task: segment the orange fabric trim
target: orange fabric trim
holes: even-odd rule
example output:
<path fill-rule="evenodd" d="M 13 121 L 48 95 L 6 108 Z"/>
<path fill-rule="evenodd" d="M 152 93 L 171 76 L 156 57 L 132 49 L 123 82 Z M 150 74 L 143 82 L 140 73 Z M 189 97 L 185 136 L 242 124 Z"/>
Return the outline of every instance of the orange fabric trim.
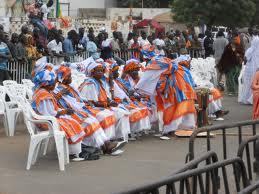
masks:
<path fill-rule="evenodd" d="M 103 103 L 107 103 L 108 102 L 108 98 L 105 90 L 103 87 L 103 86 L 100 85 L 100 91 L 98 99 L 99 102 Z"/>
<path fill-rule="evenodd" d="M 85 134 L 86 132 L 85 137 L 89 137 L 95 132 L 102 127 L 100 125 L 97 121 L 97 123 L 92 123 L 88 125 L 84 128 Z"/>
<path fill-rule="evenodd" d="M 99 122 L 102 127 L 104 130 L 114 125 L 115 125 L 116 121 L 116 120 L 115 116 L 111 115 L 111 116 L 105 118 L 103 121 Z"/>
<path fill-rule="evenodd" d="M 196 114 L 196 110 L 195 108 L 194 101 L 192 100 L 187 100 L 180 103 L 169 107 L 164 110 L 164 114 L 163 118 L 164 122 L 164 125 L 168 125 L 173 121 L 179 118 L 188 114 Z"/>
<path fill-rule="evenodd" d="M 215 101 L 223 97 L 221 93 L 218 89 L 214 88 L 212 89 L 211 90 L 211 95 L 213 96 L 211 100 L 209 100 L 209 103 L 212 103 L 210 102 Z"/>

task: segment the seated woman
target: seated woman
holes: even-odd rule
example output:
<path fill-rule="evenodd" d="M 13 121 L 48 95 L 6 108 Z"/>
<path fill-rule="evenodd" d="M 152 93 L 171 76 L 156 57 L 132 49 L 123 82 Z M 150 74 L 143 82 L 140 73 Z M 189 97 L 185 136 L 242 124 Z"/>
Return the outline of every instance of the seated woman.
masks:
<path fill-rule="evenodd" d="M 114 136 L 115 131 L 114 127 L 108 127 L 105 134 L 104 130 L 101 127 L 97 119 L 91 115 L 91 111 L 85 106 L 85 102 L 81 99 L 79 93 L 75 88 L 70 85 L 72 81 L 71 72 L 70 67 L 60 66 L 58 70 L 57 69 L 58 84 L 53 93 L 56 98 L 58 103 L 61 108 L 66 109 L 72 109 L 74 112 L 75 119 L 80 123 L 86 133 L 85 137 L 82 142 L 83 145 L 102 149 L 104 153 L 111 153 L 116 150 L 123 146 L 125 142 L 116 143 L 112 143 L 109 141 L 112 136 Z M 115 119 L 113 117 L 109 119 Z"/>
<path fill-rule="evenodd" d="M 114 99 L 116 102 L 124 104 L 125 106 L 130 112 L 131 113 L 129 119 L 130 119 L 131 131 L 131 136 L 134 136 L 134 134 L 151 128 L 150 122 L 149 119 L 149 112 L 147 107 L 138 101 L 127 86 L 125 85 L 123 80 L 119 78 L 119 67 L 117 63 L 113 63 L 110 67 L 110 72 L 112 75 L 113 81 L 114 95 Z"/>
<path fill-rule="evenodd" d="M 79 88 L 82 97 L 85 98 L 94 104 L 94 106 L 99 107 L 106 109 L 108 109 L 114 112 L 116 118 L 115 137 L 117 139 L 123 138 L 124 140 L 128 140 L 128 134 L 130 133 L 130 129 L 129 118 L 130 112 L 123 106 L 112 100 L 110 87 L 109 84 L 104 75 L 105 68 L 104 68 L 103 64 L 97 63 L 93 63 L 88 66 L 88 74 L 89 76 Z"/>
<path fill-rule="evenodd" d="M 33 81 L 35 85 L 35 89 L 32 100 L 32 107 L 37 114 L 48 116 L 52 116 L 56 117 L 58 122 L 60 126 L 60 130 L 64 131 L 68 140 L 69 144 L 69 152 L 72 158 L 79 158 L 79 154 L 81 153 L 81 142 L 85 135 L 85 133 L 80 124 L 76 120 L 72 118 L 73 111 L 70 109 L 60 109 L 55 98 L 51 92 L 54 90 L 56 82 L 56 77 L 55 73 L 49 70 L 43 70 L 38 72 L 35 76 Z M 37 126 L 42 130 L 47 130 L 49 126 L 43 125 Z"/>
<path fill-rule="evenodd" d="M 124 67 L 123 72 L 122 79 L 116 80 L 118 81 L 124 85 L 124 87 L 129 89 L 128 93 L 129 92 L 133 94 L 131 95 L 140 102 L 147 107 L 148 107 L 149 112 L 150 122 L 153 123 L 157 121 L 156 107 L 154 101 L 153 96 L 142 94 L 139 93 L 135 90 L 138 83 L 140 79 L 139 73 L 141 68 L 142 68 L 139 61 L 135 59 L 131 59 L 127 61 L 125 66 Z"/>

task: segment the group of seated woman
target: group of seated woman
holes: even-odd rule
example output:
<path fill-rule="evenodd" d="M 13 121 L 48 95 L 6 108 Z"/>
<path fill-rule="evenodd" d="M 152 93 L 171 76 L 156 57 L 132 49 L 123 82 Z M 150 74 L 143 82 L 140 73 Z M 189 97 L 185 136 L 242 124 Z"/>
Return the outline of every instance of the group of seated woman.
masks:
<path fill-rule="evenodd" d="M 43 62 L 36 64 L 33 74 L 34 76 L 33 81 L 35 85 L 32 106 L 37 114 L 56 117 L 60 126 L 60 130 L 64 131 L 69 143 L 70 158 L 76 161 L 98 159 L 100 151 L 104 154 L 118 155 L 124 152 L 120 149 L 127 143 L 129 136 L 132 140 L 138 134 L 150 130 L 153 123 L 158 120 L 163 125 L 160 132 L 164 135 L 170 135 L 179 129 L 194 129 L 196 126 L 196 111 L 194 106 L 196 98 L 193 81 L 189 70 L 178 61 L 155 55 L 153 46 L 149 46 L 142 50 L 147 64 L 143 67 L 138 60 L 134 59 L 127 61 L 124 67 L 120 67 L 115 61 L 111 59 L 106 61 L 99 60 L 92 62 L 85 67 L 86 78 L 79 88 L 75 88 L 72 83 L 72 78 L 70 66 L 62 65 L 55 68 L 50 64 Z M 47 130 L 47 126 L 43 125 L 38 125 L 39 130 Z M 139 75 L 139 70 L 143 70 L 143 76 Z"/>

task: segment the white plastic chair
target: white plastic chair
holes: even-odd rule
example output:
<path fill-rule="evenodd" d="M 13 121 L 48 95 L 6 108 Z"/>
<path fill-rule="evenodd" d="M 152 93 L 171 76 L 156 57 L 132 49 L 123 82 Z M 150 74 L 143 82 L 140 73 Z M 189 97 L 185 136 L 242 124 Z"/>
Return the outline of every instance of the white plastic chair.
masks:
<path fill-rule="evenodd" d="M 33 92 L 33 88 L 35 85 L 31 80 L 27 79 L 22 79 L 22 82 L 24 86 L 26 89 L 26 94 L 28 99 L 31 100 L 32 100 Z"/>
<path fill-rule="evenodd" d="M 20 103 L 23 108 L 24 120 L 29 133 L 31 138 L 30 143 L 27 164 L 26 169 L 28 170 L 32 167 L 30 166 L 35 164 L 37 160 L 41 145 L 45 142 L 44 153 L 45 154 L 46 154 L 47 146 L 49 139 L 49 138 L 54 137 L 59 163 L 59 167 L 60 171 L 64 171 L 65 169 L 65 165 L 69 163 L 69 153 L 68 142 L 66 138 L 64 131 L 60 131 L 59 125 L 55 117 L 47 116 L 41 116 L 35 113 L 30 104 L 27 100 L 23 99 L 21 99 Z M 47 124 L 49 130 L 47 131 L 41 131 L 35 126 L 38 124 Z"/>
<path fill-rule="evenodd" d="M 6 93 L 5 88 L 4 86 L 0 86 L 0 115 L 4 116 L 3 117 L 3 120 L 5 132 L 8 137 L 9 132 L 8 131 L 7 116 L 6 112 L 6 108 L 5 105 L 6 107 L 5 99 Z"/>
<path fill-rule="evenodd" d="M 1 97 L 2 103 L 4 103 L 5 112 L 6 118 L 6 122 L 5 127 L 6 125 L 7 136 L 14 136 L 15 129 L 17 120 L 19 115 L 22 111 L 22 110 L 19 106 L 17 102 L 17 101 L 12 100 L 7 102 L 5 98 L 7 93 L 9 97 L 10 95 L 10 90 L 8 93 L 6 87 L 1 86 L 1 93 L 2 93 Z M 11 96 L 13 96 L 12 94 Z M 10 98 L 11 100 L 11 97 Z"/>

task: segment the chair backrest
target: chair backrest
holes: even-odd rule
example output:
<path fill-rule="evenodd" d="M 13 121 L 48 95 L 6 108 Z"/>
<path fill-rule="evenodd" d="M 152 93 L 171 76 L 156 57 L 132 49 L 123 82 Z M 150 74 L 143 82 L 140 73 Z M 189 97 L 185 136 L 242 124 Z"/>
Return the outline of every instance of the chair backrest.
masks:
<path fill-rule="evenodd" d="M 24 119 L 25 124 L 30 135 L 34 135 L 36 130 L 36 126 L 31 122 L 29 121 L 34 120 L 32 112 L 33 110 L 30 103 L 24 98 L 18 97 L 20 98 L 19 102 L 22 107 Z"/>
<path fill-rule="evenodd" d="M 3 82 L 3 86 L 8 87 L 11 85 L 15 85 L 18 84 L 16 81 L 12 80 L 6 80 L 4 81 Z"/>
<path fill-rule="evenodd" d="M 4 102 L 5 102 L 6 91 L 4 86 L 0 86 L 0 112 L 4 112 L 5 110 L 5 106 Z"/>
<path fill-rule="evenodd" d="M 31 80 L 27 79 L 23 79 L 22 82 L 22 84 L 26 86 L 27 87 L 33 88 L 35 85 Z"/>
<path fill-rule="evenodd" d="M 4 86 L 0 86 L 0 100 L 1 100 L 5 101 L 6 91 L 5 87 Z"/>

